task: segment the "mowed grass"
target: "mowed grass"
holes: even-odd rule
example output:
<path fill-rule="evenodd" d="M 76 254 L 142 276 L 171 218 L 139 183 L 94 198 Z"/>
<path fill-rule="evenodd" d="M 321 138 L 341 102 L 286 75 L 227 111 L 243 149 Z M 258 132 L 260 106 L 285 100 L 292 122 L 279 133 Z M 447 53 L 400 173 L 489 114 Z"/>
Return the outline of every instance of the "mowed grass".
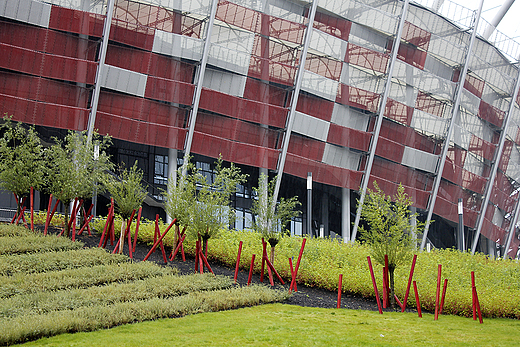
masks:
<path fill-rule="evenodd" d="M 482 325 L 470 318 L 454 316 L 440 316 L 436 322 L 432 314 L 424 314 L 422 319 L 413 313 L 385 313 L 381 315 L 377 312 L 340 309 L 319 309 L 280 304 L 269 304 L 233 310 L 198 314 L 174 319 L 165 319 L 121 326 L 115 328 L 88 333 L 65 334 L 28 343 L 23 346 L 140 346 L 322 346 L 511 346 L 517 345 L 520 338 L 520 321 L 507 319 L 486 319 Z"/>

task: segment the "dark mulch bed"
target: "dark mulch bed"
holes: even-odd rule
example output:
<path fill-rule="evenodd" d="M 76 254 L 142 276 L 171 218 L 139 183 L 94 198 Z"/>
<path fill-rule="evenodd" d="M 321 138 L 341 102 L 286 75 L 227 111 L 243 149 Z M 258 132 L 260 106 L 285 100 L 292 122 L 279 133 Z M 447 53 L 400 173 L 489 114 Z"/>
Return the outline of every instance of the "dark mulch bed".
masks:
<path fill-rule="evenodd" d="M 337 308 L 337 292 L 325 290 L 315 287 L 311 287 L 298 284 L 297 291 L 283 303 L 308 307 L 331 308 Z M 195 272 L 195 263 L 194 258 L 187 257 L 184 263 L 178 255 L 175 260 L 165 264 L 159 246 L 156 251 L 147 259 L 161 265 L 176 267 L 181 274 L 189 274 Z M 378 311 L 378 308 L 375 299 L 367 299 L 353 295 L 343 294 L 341 300 L 341 307 L 349 309 L 357 309 Z M 93 231 L 90 237 L 86 231 L 81 236 L 77 236 L 76 239 L 82 241 L 86 247 L 98 247 L 100 239 L 100 235 Z M 209 264 L 216 275 L 224 275 L 233 278 L 235 269 L 223 264 L 212 262 Z M 141 243 L 137 243 L 136 250 L 133 254 L 134 261 L 142 261 L 150 250 L 151 246 Z M 240 270 L 238 274 L 237 281 L 238 285 L 247 285 L 248 276 L 249 274 L 247 270 Z M 275 278 L 275 288 L 289 290 L 290 283 L 281 285 Z M 260 274 L 253 274 L 252 279 L 252 283 L 260 283 Z M 108 241 L 106 249 L 112 251 L 114 247 Z M 168 257 L 172 249 L 166 246 L 166 250 Z M 53 229 L 49 231 L 54 234 L 62 230 Z M 126 243 L 124 249 L 124 254 L 128 254 L 128 248 Z M 264 283 L 268 284 L 269 280 L 266 272 Z M 384 311 L 390 311 L 389 308 Z"/>

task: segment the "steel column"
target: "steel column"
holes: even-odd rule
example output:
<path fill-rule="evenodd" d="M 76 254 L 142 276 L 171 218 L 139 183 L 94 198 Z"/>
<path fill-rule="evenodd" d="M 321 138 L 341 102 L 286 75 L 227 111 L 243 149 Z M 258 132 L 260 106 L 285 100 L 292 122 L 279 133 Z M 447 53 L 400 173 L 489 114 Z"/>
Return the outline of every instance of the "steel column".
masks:
<path fill-rule="evenodd" d="M 202 57 L 197 80 L 197 83 L 193 99 L 191 113 L 189 121 L 189 128 L 184 148 L 185 152 L 183 167 L 183 174 L 185 174 L 186 167 L 190 153 L 192 144 L 196 120 L 198 111 L 201 92 L 208 58 L 211 41 L 211 36 L 215 17 L 218 4 L 218 0 L 212 0 L 212 4 L 203 50 Z"/>
<path fill-rule="evenodd" d="M 351 237 L 351 242 L 355 241 L 361 216 L 362 206 L 363 205 L 369 181 L 374 158 L 385 110 L 388 96 L 391 87 L 393 71 L 399 48 L 406 17 L 409 5 L 409 0 L 405 0 L 402 11 L 396 37 L 393 44 L 391 57 L 385 89 L 383 95 L 380 105 L 377 121 L 371 141 L 370 151 L 361 186 L 360 199 L 359 201 Z"/>
<path fill-rule="evenodd" d="M 301 55 L 294 88 L 291 100 L 290 108 L 286 123 L 286 131 L 284 135 L 282 151 L 279 158 L 277 166 L 277 177 L 272 199 L 273 199 L 273 208 L 275 207 L 280 188 L 282 176 L 284 168 L 289 142 L 294 121 L 294 117 L 301 87 L 301 84 L 304 72 L 304 68 L 310 40 L 312 32 L 314 19 L 316 11 L 318 0 L 313 0 L 309 14 L 307 28 L 304 39 L 304 43 Z"/>
<path fill-rule="evenodd" d="M 110 33 L 111 23 L 113 14 L 114 6 L 114 0 L 107 0 L 107 11 L 105 20 L 104 25 L 102 37 L 102 43 L 100 51 L 100 55 L 95 79 L 95 86 L 94 91 L 92 97 L 91 106 L 91 110 L 88 121 L 87 128 L 87 142 L 90 143 L 91 142 L 94 129 L 99 99 L 100 89 L 100 81 L 104 68 L 107 49 Z"/>
<path fill-rule="evenodd" d="M 518 69 L 518 73 L 512 96 L 511 102 L 505 119 L 499 141 L 499 146 L 495 153 L 490 176 L 486 186 L 485 194 L 484 198 L 477 221 L 476 231 L 472 245 L 471 252 L 475 253 L 485 216 L 496 175 L 498 167 L 502 154 L 507 134 L 507 130 L 513 113 L 516 100 L 520 86 L 520 66 Z"/>
<path fill-rule="evenodd" d="M 460 101 L 463 89 L 464 89 L 464 82 L 466 77 L 471 54 L 478 27 L 478 25 L 481 15 L 483 3 L 483 0 L 481 0 L 479 6 L 475 20 L 466 58 L 466 60 L 461 74 L 459 77 L 459 81 L 456 93 L 452 114 L 449 125 L 439 163 L 432 194 L 430 198 L 428 213 L 420 249 L 421 252 L 423 250 L 426 243 L 428 231 L 432 216 L 440 184 L 448 150 L 449 148 L 455 122 L 455 120 L 459 113 Z"/>
<path fill-rule="evenodd" d="M 512 239 L 516 232 L 516 223 L 517 223 L 520 212 L 520 197 L 517 201 L 517 202 L 512 222 L 510 228 L 508 237 L 507 242 L 505 248 L 504 257 L 502 258 L 507 259 L 509 247 L 510 247 L 512 240 Z"/>

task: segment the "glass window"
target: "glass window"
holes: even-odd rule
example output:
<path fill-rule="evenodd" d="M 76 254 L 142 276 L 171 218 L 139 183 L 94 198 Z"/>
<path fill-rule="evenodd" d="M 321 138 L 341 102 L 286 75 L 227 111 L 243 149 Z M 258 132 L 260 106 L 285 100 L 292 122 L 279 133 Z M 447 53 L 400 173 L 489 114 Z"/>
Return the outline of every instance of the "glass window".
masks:
<path fill-rule="evenodd" d="M 168 175 L 168 156 L 160 155 L 155 155 L 154 176 L 154 184 L 167 185 Z"/>

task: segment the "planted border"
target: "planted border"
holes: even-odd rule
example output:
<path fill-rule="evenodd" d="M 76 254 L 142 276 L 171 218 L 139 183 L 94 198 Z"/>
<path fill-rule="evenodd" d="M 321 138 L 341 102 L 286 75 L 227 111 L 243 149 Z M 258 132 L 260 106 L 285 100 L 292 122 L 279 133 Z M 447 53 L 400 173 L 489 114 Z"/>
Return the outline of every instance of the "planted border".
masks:
<path fill-rule="evenodd" d="M 0 255 L 7 254 L 7 255 L 14 254 L 30 253 L 79 249 L 85 245 L 81 242 L 73 242 L 67 238 L 52 236 L 53 235 L 43 236 L 39 234 L 29 233 L 29 234 L 13 236 L 8 236 L 0 237 Z"/>

